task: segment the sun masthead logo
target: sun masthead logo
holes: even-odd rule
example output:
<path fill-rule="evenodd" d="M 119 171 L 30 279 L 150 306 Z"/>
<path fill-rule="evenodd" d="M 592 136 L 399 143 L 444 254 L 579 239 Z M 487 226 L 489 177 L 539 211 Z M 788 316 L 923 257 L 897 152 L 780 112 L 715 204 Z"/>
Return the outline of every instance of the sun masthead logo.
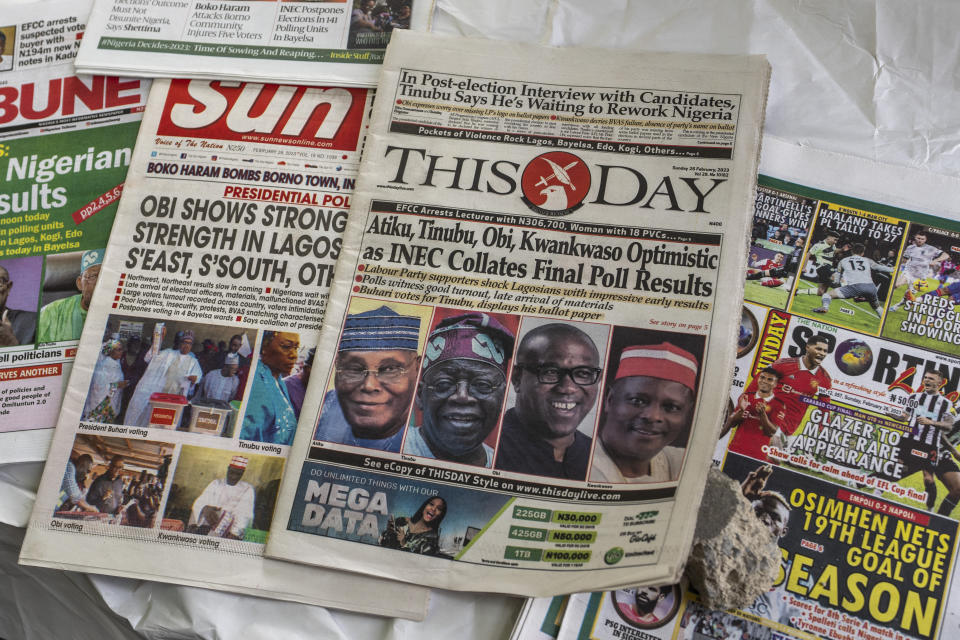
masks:
<path fill-rule="evenodd" d="M 521 176 L 522 200 L 530 209 L 539 214 L 552 217 L 569 215 L 581 207 L 591 185 L 591 174 L 583 160 L 574 154 L 560 151 L 552 151 L 537 156 L 526 165 Z"/>

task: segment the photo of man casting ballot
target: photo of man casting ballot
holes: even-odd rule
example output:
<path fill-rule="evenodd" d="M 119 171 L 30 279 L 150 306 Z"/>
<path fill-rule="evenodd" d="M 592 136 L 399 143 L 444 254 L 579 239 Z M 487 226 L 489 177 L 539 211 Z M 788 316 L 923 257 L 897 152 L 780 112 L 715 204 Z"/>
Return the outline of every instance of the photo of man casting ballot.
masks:
<path fill-rule="evenodd" d="M 443 497 L 436 495 L 424 501 L 416 512 L 410 518 L 390 516 L 386 528 L 380 538 L 379 542 L 380 546 L 426 555 L 440 555 L 440 526 L 447 512 L 447 504 Z"/>
<path fill-rule="evenodd" d="M 415 402 L 422 415 L 421 425 L 410 427 L 403 451 L 407 454 L 486 467 L 493 465 L 493 449 L 484 442 L 497 424 L 506 390 L 506 378 L 515 335 L 493 316 L 485 313 L 472 312 L 446 318 L 440 321 L 428 337 L 423 356 L 423 373 L 416 392 Z"/>
<path fill-rule="evenodd" d="M 577 429 L 595 406 L 602 372 L 599 352 L 591 336 L 572 324 L 554 322 L 536 326 L 521 338 L 510 379 L 516 396 L 515 405 L 505 413 L 502 423 L 502 431 L 495 468 L 547 477 L 583 480 L 587 472 L 592 438 Z"/>
<path fill-rule="evenodd" d="M 335 362 L 334 390 L 327 392 L 314 439 L 399 453 L 420 365 L 418 346 L 421 319 L 417 316 L 403 315 L 385 305 L 378 308 L 347 315 Z"/>
<path fill-rule="evenodd" d="M 679 476 L 685 449 L 681 446 L 672 446 L 680 435 L 688 431 L 693 417 L 699 364 L 696 355 L 665 341 L 661 344 L 629 346 L 622 350 L 614 379 L 607 390 L 603 405 L 603 415 L 590 480 L 611 483 L 643 483 L 676 481 Z"/>

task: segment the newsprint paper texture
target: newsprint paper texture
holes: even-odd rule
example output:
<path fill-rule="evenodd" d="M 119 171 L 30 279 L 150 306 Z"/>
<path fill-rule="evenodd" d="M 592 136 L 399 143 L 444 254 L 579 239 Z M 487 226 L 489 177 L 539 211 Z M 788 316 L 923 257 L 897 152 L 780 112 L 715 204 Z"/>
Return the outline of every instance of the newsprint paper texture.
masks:
<path fill-rule="evenodd" d="M 701 640 L 705 638 L 872 640 L 912 640 L 956 637 L 958 600 L 956 580 L 957 496 L 956 410 L 959 364 L 953 344 L 960 340 L 956 326 L 960 225 L 957 206 L 960 180 L 797 147 L 766 138 L 759 179 L 745 303 L 727 430 L 719 441 L 715 463 L 738 482 L 781 547 L 782 567 L 772 589 L 742 611 L 714 611 L 701 606 L 695 593 L 674 587 L 639 586 L 570 596 L 559 634 L 560 640 Z M 814 249 L 831 230 L 839 232 L 833 257 Z M 822 278 L 827 290 L 841 292 L 822 312 L 823 298 L 814 291 Z M 824 354 L 816 368 L 788 370 L 792 363 Z M 857 282 L 857 260 L 870 267 L 870 281 Z M 549 599 L 530 600 L 524 611 L 549 608 Z M 775 433 L 762 432 L 760 403 Z M 935 422 L 931 446 L 919 440 Z M 789 422 L 791 399 L 803 405 Z M 773 382 L 769 369 L 787 371 Z M 900 274 L 915 272 L 898 285 Z"/>
<path fill-rule="evenodd" d="M 89 303 L 97 281 L 99 260 L 82 263 L 85 251 L 102 258 L 123 187 L 150 81 L 125 78 L 74 75 L 72 64 L 90 9 L 90 0 L 22 4 L 5 7 L 0 22 L 0 264 L 0 463 L 43 460 L 49 447 Z"/>
<path fill-rule="evenodd" d="M 320 2 L 313 0 L 101 0 L 95 3 L 85 39 L 77 58 L 77 69 L 84 72 L 103 72 L 119 70 L 128 75 L 154 77 L 182 77 L 277 82 L 320 85 L 355 85 L 373 87 L 376 83 L 385 48 L 394 32 L 426 29 L 433 9 L 433 0 L 336 0 Z"/>
<path fill-rule="evenodd" d="M 110 244 L 20 559 L 26 563 L 193 585 L 415 619 L 424 616 L 427 590 L 391 582 L 263 559 L 263 550 L 283 468 L 297 422 L 350 201 L 371 95 L 367 90 L 160 79 L 153 86 Z M 125 354 L 138 353 L 129 366 Z"/>
<path fill-rule="evenodd" d="M 453 589 L 548 595 L 641 580 L 675 581 L 685 560 L 712 446 L 726 402 L 725 385 L 732 364 L 748 226 L 768 68 L 763 57 L 699 57 L 556 49 L 397 32 L 388 52 L 361 176 L 318 351 L 336 356 L 316 367 L 267 546 L 270 556 Z"/>

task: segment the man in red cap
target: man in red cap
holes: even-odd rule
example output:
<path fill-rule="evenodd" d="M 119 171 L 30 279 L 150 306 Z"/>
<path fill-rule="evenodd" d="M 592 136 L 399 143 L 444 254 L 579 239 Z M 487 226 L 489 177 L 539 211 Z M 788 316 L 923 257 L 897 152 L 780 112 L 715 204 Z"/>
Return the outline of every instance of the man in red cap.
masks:
<path fill-rule="evenodd" d="M 696 382 L 699 364 L 694 355 L 668 342 L 655 345 L 630 346 L 623 349 L 614 382 L 609 388 L 603 405 L 604 417 L 590 475 L 590 481 L 617 483 L 643 483 L 676 481 L 679 476 L 685 448 L 669 446 L 690 426 L 694 410 Z"/>
<path fill-rule="evenodd" d="M 423 359 L 423 373 L 414 399 L 422 414 L 422 425 L 409 428 L 403 451 L 408 454 L 487 467 L 493 464 L 493 449 L 483 442 L 497 424 L 506 389 L 506 378 L 514 341 L 514 335 L 491 315 L 474 312 L 443 319 L 428 337 Z"/>

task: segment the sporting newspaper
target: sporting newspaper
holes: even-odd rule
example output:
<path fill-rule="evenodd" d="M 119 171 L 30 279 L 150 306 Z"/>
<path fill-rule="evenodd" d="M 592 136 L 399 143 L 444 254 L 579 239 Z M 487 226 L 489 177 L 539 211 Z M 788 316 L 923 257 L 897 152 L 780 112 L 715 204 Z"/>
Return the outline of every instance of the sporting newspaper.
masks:
<path fill-rule="evenodd" d="M 735 375 L 715 463 L 738 483 L 782 549 L 781 569 L 770 591 L 741 611 L 713 611 L 701 606 L 695 594 L 672 587 L 639 587 L 571 596 L 559 634 L 560 639 L 700 639 L 704 638 L 909 640 L 953 637 L 957 609 L 956 566 L 958 473 L 955 442 L 957 370 L 956 331 L 948 325 L 960 301 L 951 297 L 959 254 L 956 180 L 791 146 L 766 137 L 755 207 Z M 889 185 L 901 185 L 903 193 L 891 193 Z"/>
<path fill-rule="evenodd" d="M 575 51 L 397 33 L 388 52 L 364 162 L 318 351 L 330 355 L 313 377 L 268 543 L 269 556 L 346 569 L 444 588 L 550 595 L 635 581 L 677 579 L 691 542 L 693 520 L 726 398 L 705 380 L 731 372 L 746 237 L 768 68 L 762 57 L 653 56 L 586 50 Z"/>
<path fill-rule="evenodd" d="M 766 142 L 757 195 L 734 379 L 725 426 L 715 459 L 725 472 L 743 483 L 753 473 L 753 497 L 779 532 L 783 569 L 766 606 L 759 602 L 745 614 L 797 637 L 916 638 L 951 637 L 944 616 L 950 612 L 960 495 L 960 453 L 957 448 L 960 323 L 960 223 L 953 207 L 958 186 L 939 176 L 905 175 L 903 171 L 815 152 L 801 152 L 776 141 Z M 891 193 L 888 184 L 903 184 L 904 193 Z"/>
<path fill-rule="evenodd" d="M 99 0 L 94 7 L 86 40 L 77 57 L 77 69 L 84 72 L 118 72 L 129 75 L 152 77 L 181 77 L 312 84 L 375 86 L 385 47 L 395 31 L 426 28 L 433 8 L 433 0 L 339 0 L 320 2 L 309 0 Z"/>
<path fill-rule="evenodd" d="M 75 75 L 71 65 L 85 29 L 91 2 L 58 2 L 7 6 L 0 21 L 0 190 L 0 463 L 45 459 L 91 296 L 122 188 L 150 83 L 144 80 Z"/>
<path fill-rule="evenodd" d="M 372 93 L 366 90 L 190 80 L 155 81 L 125 190 L 20 559 L 24 563 L 201 586 L 386 615 L 419 618 L 424 615 L 427 589 L 263 559 L 263 553 L 280 481 L 314 361 L 319 326 L 347 218 Z"/>

